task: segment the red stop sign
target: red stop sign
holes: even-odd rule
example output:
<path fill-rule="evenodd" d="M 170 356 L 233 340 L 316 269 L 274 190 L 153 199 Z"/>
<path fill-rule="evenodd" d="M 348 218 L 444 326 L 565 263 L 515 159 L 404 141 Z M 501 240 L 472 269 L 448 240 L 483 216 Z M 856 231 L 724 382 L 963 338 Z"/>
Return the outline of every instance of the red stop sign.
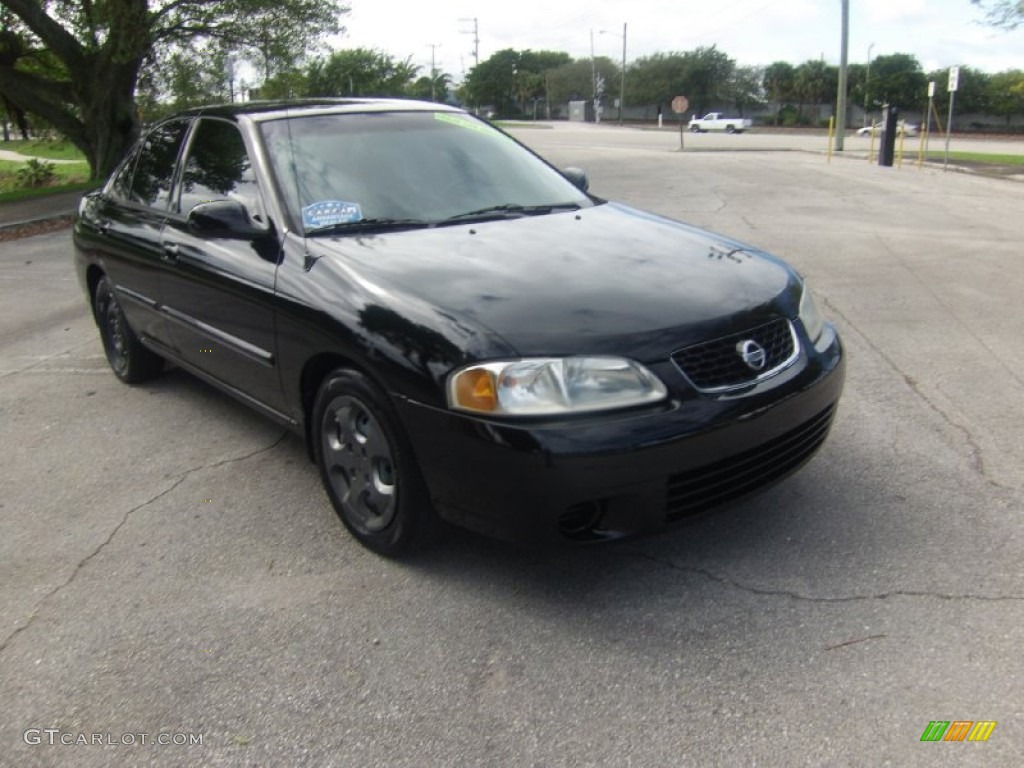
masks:
<path fill-rule="evenodd" d="M 689 104 L 688 100 L 685 96 L 679 95 L 674 98 L 671 103 L 671 109 L 676 113 L 684 113 L 688 108 Z"/>

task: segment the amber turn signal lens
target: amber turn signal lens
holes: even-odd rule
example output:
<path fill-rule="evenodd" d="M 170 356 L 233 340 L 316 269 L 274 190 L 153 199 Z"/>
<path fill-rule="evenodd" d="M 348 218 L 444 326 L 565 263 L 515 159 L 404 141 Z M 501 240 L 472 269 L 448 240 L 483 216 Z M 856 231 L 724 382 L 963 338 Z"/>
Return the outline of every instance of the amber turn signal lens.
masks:
<path fill-rule="evenodd" d="M 473 369 L 462 372 L 457 378 L 455 389 L 456 401 L 459 407 L 478 411 L 491 412 L 497 409 L 497 398 L 494 377 L 490 371 L 479 369 Z"/>

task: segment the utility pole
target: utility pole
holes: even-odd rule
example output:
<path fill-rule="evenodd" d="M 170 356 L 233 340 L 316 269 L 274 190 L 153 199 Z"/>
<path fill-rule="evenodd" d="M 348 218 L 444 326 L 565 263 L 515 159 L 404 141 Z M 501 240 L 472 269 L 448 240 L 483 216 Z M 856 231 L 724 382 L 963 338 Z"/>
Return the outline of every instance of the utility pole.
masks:
<path fill-rule="evenodd" d="M 849 32 L 849 0 L 841 0 L 842 14 L 841 48 L 837 95 L 837 128 L 835 140 L 835 151 L 843 151 L 846 123 L 847 93 L 848 44 Z"/>
<path fill-rule="evenodd" d="M 473 46 L 474 67 L 479 65 L 479 29 L 478 18 L 474 17 L 475 18 L 459 18 L 460 23 L 467 23 L 472 22 L 473 28 L 472 30 L 460 30 L 460 34 L 471 34 L 473 37 L 474 48 Z"/>
<path fill-rule="evenodd" d="M 627 33 L 627 22 L 623 23 L 623 46 L 621 71 L 620 92 L 619 125 L 623 125 L 623 118 L 625 103 L 624 99 L 625 89 L 626 61 Z"/>
<path fill-rule="evenodd" d="M 868 47 L 867 63 L 864 90 L 864 127 L 869 126 L 869 99 L 870 73 L 872 57 L 872 52 L 875 44 L 873 41 Z"/>
<path fill-rule="evenodd" d="M 431 69 L 430 73 L 431 93 L 431 101 L 436 101 L 436 71 L 435 60 L 436 48 L 441 46 L 441 44 L 431 43 L 426 45 L 431 48 Z"/>
<path fill-rule="evenodd" d="M 600 122 L 598 99 L 598 92 L 596 66 L 594 50 L 594 33 L 591 27 L 590 34 L 591 60 L 592 68 L 592 79 L 593 101 L 594 114 L 596 123 Z"/>

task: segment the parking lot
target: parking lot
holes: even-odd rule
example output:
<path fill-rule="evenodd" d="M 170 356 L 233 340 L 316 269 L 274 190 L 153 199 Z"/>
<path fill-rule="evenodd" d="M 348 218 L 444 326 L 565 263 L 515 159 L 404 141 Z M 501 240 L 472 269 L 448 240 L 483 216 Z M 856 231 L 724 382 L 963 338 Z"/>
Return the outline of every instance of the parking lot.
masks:
<path fill-rule="evenodd" d="M 68 231 L 0 244 L 0 625 L 0 764 L 23 766 L 185 765 L 322 766 L 1019 765 L 1024 748 L 1024 524 L 1024 260 L 1024 184 L 926 168 L 878 168 L 853 151 L 828 163 L 822 153 L 758 149 L 679 152 L 676 133 L 589 126 L 514 131 L 554 164 L 587 169 L 593 192 L 749 241 L 788 259 L 804 273 L 844 338 L 849 360 L 847 387 L 833 431 L 821 453 L 796 476 L 751 500 L 657 536 L 600 547 L 531 552 L 455 531 L 438 547 L 407 562 L 385 561 L 356 545 L 339 524 L 299 440 L 177 369 L 145 387 L 127 388 L 112 377 L 73 271 Z M 921 743 L 922 732 L 932 720 L 997 721 L 987 743 Z M 104 743 L 61 744 L 61 736 L 95 735 Z M 720 145 L 686 134 L 688 148 L 713 150 Z"/>

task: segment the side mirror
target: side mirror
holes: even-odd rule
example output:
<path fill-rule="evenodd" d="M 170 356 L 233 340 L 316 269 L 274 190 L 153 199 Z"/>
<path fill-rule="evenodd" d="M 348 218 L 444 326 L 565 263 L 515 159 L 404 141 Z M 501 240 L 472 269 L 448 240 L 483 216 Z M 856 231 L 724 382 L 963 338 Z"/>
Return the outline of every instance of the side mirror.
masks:
<path fill-rule="evenodd" d="M 582 169 L 574 167 L 563 168 L 561 172 L 565 178 L 584 193 L 588 192 L 589 186 L 589 180 L 586 173 Z"/>
<path fill-rule="evenodd" d="M 239 202 L 228 200 L 197 204 L 190 212 L 187 218 L 187 226 L 195 234 L 206 237 L 250 239 L 254 239 L 267 233 L 266 228 L 253 225 L 246 207 Z"/>

